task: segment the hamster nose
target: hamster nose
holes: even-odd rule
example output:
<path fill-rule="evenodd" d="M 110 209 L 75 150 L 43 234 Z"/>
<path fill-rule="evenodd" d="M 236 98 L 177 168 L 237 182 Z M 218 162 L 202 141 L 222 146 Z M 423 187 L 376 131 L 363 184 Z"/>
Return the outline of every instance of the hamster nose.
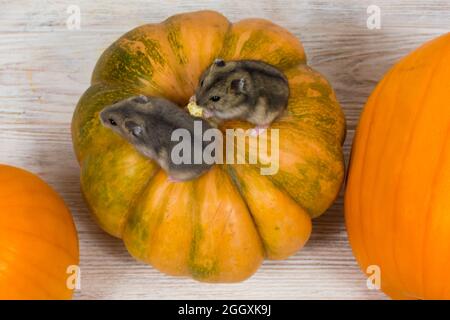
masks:
<path fill-rule="evenodd" d="M 189 102 L 194 103 L 196 103 L 196 98 L 195 93 L 194 95 L 190 97 Z"/>

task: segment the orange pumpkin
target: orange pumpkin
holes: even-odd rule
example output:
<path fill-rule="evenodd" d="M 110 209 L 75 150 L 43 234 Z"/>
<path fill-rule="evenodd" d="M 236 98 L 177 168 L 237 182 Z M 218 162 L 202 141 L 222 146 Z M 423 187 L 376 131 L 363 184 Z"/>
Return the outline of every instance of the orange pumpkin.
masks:
<path fill-rule="evenodd" d="M 92 213 L 101 227 L 110 234 L 122 239 L 132 255 L 171 275 L 189 276 L 201 281 L 216 282 L 228 282 L 241 281 L 254 273 L 264 258 L 283 259 L 293 254 L 305 244 L 311 232 L 311 217 L 319 216 L 332 204 L 338 193 L 343 179 L 343 163 L 342 146 L 345 130 L 344 116 L 330 85 L 319 73 L 308 67 L 302 45 L 292 34 L 267 20 L 249 19 L 232 24 L 221 14 L 209 10 L 173 16 L 161 23 L 144 25 L 127 33 L 115 42 L 103 53 L 94 70 L 91 86 L 80 99 L 73 118 L 72 131 L 74 146 L 81 168 L 81 184 L 83 193 Z M 273 124 L 272 128 L 280 129 L 279 172 L 271 176 L 261 176 L 259 172 L 260 165 L 218 165 L 197 180 L 181 183 L 171 183 L 155 163 L 141 156 L 130 144 L 100 124 L 98 114 L 106 106 L 117 100 L 138 94 L 166 97 L 184 107 L 195 90 L 200 74 L 218 57 L 226 59 L 258 59 L 274 65 L 284 71 L 289 80 L 291 91 L 288 114 Z M 248 128 L 248 124 L 230 121 L 223 128 L 237 127 Z"/>
<path fill-rule="evenodd" d="M 0 164 L 0 300 L 5 299 L 70 299 L 72 295 L 71 285 L 76 283 L 69 278 L 78 275 L 73 273 L 72 266 L 77 266 L 79 261 L 77 233 L 70 213 L 61 198 L 44 182 L 36 176 L 24 170 Z"/>
<path fill-rule="evenodd" d="M 346 221 L 351 245 L 357 260 L 364 271 L 371 265 L 379 266 L 382 290 L 393 298 L 450 299 L 450 186 L 450 32 L 426 44 L 403 59 L 392 68 L 378 85 L 367 102 L 358 127 L 354 141 L 345 200 Z"/>

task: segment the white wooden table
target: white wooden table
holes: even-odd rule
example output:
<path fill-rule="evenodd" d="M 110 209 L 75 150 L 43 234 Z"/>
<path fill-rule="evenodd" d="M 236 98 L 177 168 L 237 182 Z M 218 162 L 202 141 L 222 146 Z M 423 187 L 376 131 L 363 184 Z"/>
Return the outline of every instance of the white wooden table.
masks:
<path fill-rule="evenodd" d="M 82 276 L 81 290 L 74 295 L 78 299 L 125 299 L 194 298 L 229 299 L 233 298 L 254 299 L 262 298 L 275 299 L 373 299 L 386 298 L 382 293 L 367 289 L 364 276 L 357 267 L 347 240 L 343 216 L 342 196 L 325 215 L 314 221 L 313 235 L 305 249 L 286 261 L 266 262 L 252 278 L 240 284 L 224 285 L 203 284 L 187 279 L 168 277 L 149 266 L 135 261 L 129 256 L 122 243 L 101 231 L 90 217 L 79 190 L 79 169 L 72 150 L 70 124 L 73 110 L 80 96 L 88 86 L 92 69 L 101 52 L 113 41 L 126 31 L 140 24 L 160 21 L 176 13 L 208 8 L 220 11 L 233 21 L 248 17 L 261 17 L 270 19 L 287 28 L 303 41 L 311 65 L 326 75 L 333 85 L 347 116 L 348 131 L 344 154 L 348 155 L 356 123 L 365 101 L 377 82 L 396 60 L 422 43 L 450 30 L 450 1 L 360 1 L 273 1 L 269 0 L 251 1 L 188 1 L 184 0 L 156 1 L 90 1 L 0 0 L 0 162 L 25 168 L 38 174 L 48 182 L 62 195 L 72 211 L 79 232 Z M 72 4 L 81 8 L 81 30 L 68 30 L 66 25 L 67 9 Z M 369 5 L 377 5 L 381 11 L 381 29 L 369 30 L 366 24 L 368 16 L 366 10 Z"/>

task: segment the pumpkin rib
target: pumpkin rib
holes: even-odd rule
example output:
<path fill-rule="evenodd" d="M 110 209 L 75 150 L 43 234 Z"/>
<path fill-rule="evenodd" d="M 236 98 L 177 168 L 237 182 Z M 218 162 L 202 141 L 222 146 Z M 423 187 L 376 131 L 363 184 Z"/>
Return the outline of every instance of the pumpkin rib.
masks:
<path fill-rule="evenodd" d="M 56 243 L 54 243 L 48 239 L 42 238 L 41 235 L 29 232 L 19 229 L 9 227 L 5 227 L 0 225 L 0 230 L 8 230 L 15 233 L 20 233 L 28 236 L 33 238 L 39 242 L 46 243 L 47 245 L 52 247 L 56 249 L 70 258 L 77 259 L 77 257 L 72 255 L 71 253 L 67 252 L 66 248 L 63 247 Z"/>
<path fill-rule="evenodd" d="M 236 174 L 236 173 L 233 167 L 229 165 L 224 165 L 226 171 L 229 176 L 231 181 L 236 188 L 249 213 L 254 225 L 257 232 L 260 238 L 260 240 L 264 248 L 264 251 L 265 255 L 267 254 L 266 249 L 266 244 L 263 238 L 260 233 L 258 226 L 252 213 L 247 200 L 245 196 L 243 194 L 240 181 Z"/>
<path fill-rule="evenodd" d="M 160 24 L 147 24 L 143 26 L 139 26 L 127 32 L 112 44 L 103 52 L 94 69 L 91 80 L 91 85 L 95 85 L 101 82 L 111 85 L 121 86 L 125 83 L 139 89 L 139 84 L 151 84 L 152 79 L 148 80 L 143 77 L 141 79 L 140 75 L 153 75 L 157 66 L 162 67 L 166 66 L 167 61 L 163 58 L 168 56 L 166 51 L 163 56 L 160 52 L 162 47 L 160 43 L 153 38 L 145 39 L 140 37 L 140 33 L 145 34 L 150 28 L 154 37 L 159 37 L 158 41 L 165 41 L 161 34 L 162 28 Z M 140 74 L 133 74 L 133 78 L 128 74 L 124 77 L 124 72 L 129 68 L 127 63 L 142 71 Z M 143 59 L 139 61 L 132 57 L 133 52 L 135 55 L 140 54 Z M 103 70 L 112 70 L 112 72 L 102 74 Z M 147 64 L 144 64 L 144 55 L 147 60 Z M 132 79 L 137 81 L 131 82 Z M 151 51 L 152 55 L 148 55 Z"/>
<path fill-rule="evenodd" d="M 371 259 L 367 249 L 367 240 L 365 236 L 369 233 L 363 230 L 367 228 L 365 228 L 361 217 L 363 211 L 361 207 L 361 198 L 362 200 L 361 192 L 363 192 L 363 188 L 359 188 L 359 195 L 354 199 L 358 199 L 359 207 L 358 211 L 359 213 L 359 220 L 361 232 L 361 240 L 363 244 L 362 248 L 367 257 L 366 260 L 367 262 L 365 267 L 363 263 L 361 266 L 364 271 L 367 266 L 371 264 L 372 259 Z M 367 156 L 367 148 L 372 131 L 373 132 L 372 128 L 373 124 L 374 114 L 377 111 L 373 108 L 368 108 L 368 111 L 364 110 L 363 113 L 369 112 L 371 113 L 367 116 L 370 120 L 367 129 L 367 136 L 362 144 L 363 148 L 363 158 L 361 163 L 365 164 L 367 162 L 365 160 Z M 386 83 L 388 83 L 394 69 L 392 69 L 377 87 L 375 91 L 370 99 L 368 103 L 375 105 L 377 100 L 380 98 L 379 92 L 381 92 L 385 87 Z M 364 172 L 364 168 L 362 165 L 358 177 L 363 177 L 362 172 Z M 394 251 L 392 257 L 393 257 L 394 265 L 397 265 L 395 254 Z M 360 118 L 360 124 L 363 120 L 363 117 Z M 362 182 L 363 178 L 361 178 L 361 184 L 365 184 Z M 354 136 L 361 136 L 358 134 Z M 397 269 L 397 276 L 399 273 Z"/>
<path fill-rule="evenodd" d="M 394 116 L 394 108 L 391 108 L 389 115 L 385 124 L 383 125 L 388 129 L 384 139 L 382 143 L 383 147 L 380 149 L 384 149 L 384 147 L 389 140 L 388 139 L 393 128 L 392 123 Z M 378 177 L 380 173 L 381 161 L 384 157 L 379 157 L 375 165 L 375 172 L 374 177 Z M 394 105 L 398 103 L 400 87 L 397 82 L 397 87 L 393 89 L 396 92 Z M 371 190 L 377 190 L 376 186 L 378 185 L 375 183 L 381 181 L 379 180 L 373 179 L 372 187 Z M 375 226 L 373 210 L 371 210 L 372 213 L 370 219 L 371 223 L 368 225 Z M 392 252 L 392 262 L 395 266 L 397 264 L 394 252 Z M 370 203 L 373 203 L 375 195 L 375 192 L 373 192 L 371 198 Z M 385 214 L 384 212 L 380 214 Z M 378 261 L 378 257 L 376 260 Z M 382 268 L 382 266 L 379 267 Z"/>
<path fill-rule="evenodd" d="M 361 133 L 355 134 L 355 142 L 360 136 L 364 143 L 362 145 L 362 155 L 363 159 L 360 163 L 365 163 L 364 159 L 366 158 L 367 154 L 367 140 L 369 139 L 373 122 L 373 113 L 376 111 L 372 108 L 364 110 L 362 115 L 360 119 L 360 123 L 364 122 L 365 117 L 368 117 L 369 123 L 367 126 L 367 131 L 364 137 L 361 137 Z M 358 219 L 359 225 L 360 230 L 364 230 L 364 227 L 362 218 L 361 199 L 361 195 L 362 189 L 358 189 L 358 195 L 354 198 L 358 201 L 355 205 L 358 209 L 359 215 Z M 370 259 L 367 248 L 367 241 L 364 236 L 364 231 L 362 231 L 359 237 L 361 238 L 362 244 L 363 252 L 366 256 L 366 260 L 367 264 L 370 264 Z M 383 89 L 387 82 L 384 78 L 381 83 L 377 87 L 373 95 L 371 96 L 369 101 L 376 101 L 379 97 L 379 92 Z M 357 175 L 358 178 L 362 180 L 362 173 L 364 169 L 362 165 Z M 353 189 L 349 186 L 354 179 L 351 179 L 352 171 L 350 171 L 349 175 L 350 183 L 348 187 L 349 191 Z M 367 267 L 362 264 L 361 267 L 365 269 Z M 349 240 L 351 241 L 352 236 L 349 236 Z M 388 78 L 390 73 L 385 77 Z M 358 126 L 357 131 L 360 130 Z M 355 146 L 355 143 L 352 144 Z"/>
<path fill-rule="evenodd" d="M 27 284 L 22 285 L 22 292 L 27 292 L 27 294 L 30 294 L 29 289 L 31 287 L 31 291 L 34 288 L 39 288 L 39 299 L 50 299 L 53 297 L 51 293 L 47 290 L 45 285 L 43 285 L 39 282 L 36 281 L 36 275 L 34 272 L 31 276 L 30 273 L 25 272 L 26 268 L 20 272 L 16 272 L 22 277 L 28 278 L 27 279 Z M 2 273 L 6 274 L 6 272 L 1 269 L 0 270 L 0 276 Z M 18 284 L 19 286 L 21 282 L 17 282 L 14 284 L 16 288 Z M 0 292 L 0 298 L 3 299 L 1 296 L 4 293 Z M 4 299 L 8 299 L 11 298 L 9 296 Z M 35 284 L 35 286 L 31 286 L 30 285 L 31 284 Z M 46 296 L 42 296 L 42 294 L 44 295 Z"/>
<path fill-rule="evenodd" d="M 342 143 L 345 136 L 345 119 L 335 94 L 329 83 L 321 74 L 306 66 L 306 57 L 302 43 L 290 32 L 265 19 L 248 19 L 232 23 L 222 15 L 213 11 L 199 11 L 173 16 L 158 24 L 150 24 L 138 27 L 126 33 L 106 49 L 95 66 L 90 87 L 81 98 L 74 115 L 72 132 L 76 154 L 82 169 L 81 177 L 83 194 L 98 223 L 107 232 L 122 239 L 132 255 L 151 264 L 165 273 L 190 276 L 200 281 L 215 282 L 231 282 L 240 281 L 254 273 L 264 258 L 285 258 L 300 249 L 309 237 L 311 222 L 309 211 L 315 216 L 324 212 L 338 196 L 343 177 Z M 292 142 L 286 141 L 278 177 L 262 177 L 258 183 L 268 188 L 272 186 L 275 193 L 263 201 L 264 208 L 251 209 L 257 190 L 246 193 L 239 189 L 232 175 L 225 165 L 215 165 L 208 173 L 191 183 L 188 188 L 177 187 L 171 192 L 181 201 L 194 189 L 202 189 L 190 200 L 197 209 L 181 208 L 163 210 L 155 203 L 145 203 L 155 201 L 149 192 L 170 192 L 163 171 L 153 162 L 144 162 L 130 144 L 101 126 L 96 113 L 113 99 L 138 94 L 163 97 L 183 106 L 195 90 L 200 75 L 217 56 L 226 60 L 239 59 L 256 59 L 272 64 L 287 74 L 297 75 L 293 83 L 294 89 L 299 88 L 294 100 L 289 101 L 289 109 L 295 108 L 294 112 L 275 122 Z M 192 211 L 192 235 L 180 234 L 174 241 L 185 241 L 192 236 L 191 253 L 198 261 L 186 262 L 186 244 L 168 243 L 165 235 L 159 233 L 152 242 L 158 241 L 167 242 L 167 252 L 158 243 L 154 252 L 139 234 L 133 235 L 133 219 L 143 219 L 150 224 L 157 217 L 150 214 L 149 210 L 164 212 L 172 210 L 174 220 L 164 220 L 160 226 L 154 226 L 155 233 L 167 229 L 169 225 L 184 227 L 188 210 Z M 205 196 L 213 189 L 214 197 L 218 198 L 220 182 L 228 191 L 223 203 L 212 204 Z M 284 216 L 277 216 L 272 209 L 274 198 L 282 202 Z M 257 224 L 258 216 L 280 226 L 283 232 L 270 229 L 270 223 Z M 169 254 L 171 248 L 181 248 L 180 258 Z M 217 262 L 218 270 L 209 269 L 213 260 Z M 220 228 L 225 228 L 227 234 L 219 235 Z M 133 179 L 137 180 L 134 186 L 128 186 Z M 199 235 L 195 228 L 204 228 Z M 265 243 L 263 232 L 270 240 Z M 217 253 L 212 253 L 212 248 L 219 248 Z M 191 232 L 180 228 L 177 232 Z"/>
<path fill-rule="evenodd" d="M 46 214 L 50 216 L 58 213 L 58 210 L 56 210 L 50 206 L 43 206 L 35 204 L 23 204 L 19 203 L 13 204 L 12 205 L 10 201 L 8 201 L 8 207 L 11 208 L 29 208 L 27 209 L 34 210 L 40 208 L 45 209 L 45 212 L 42 214 Z M 63 216 L 59 216 L 58 219 L 61 222 L 65 222 L 65 218 Z M 6 201 L 11 199 L 9 198 L 14 195 L 12 194 L 6 198 Z M 4 200 L 0 197 L 0 203 Z M 0 226 L 0 228 L 4 228 L 4 226 Z"/>
<path fill-rule="evenodd" d="M 47 290 L 49 286 L 41 281 L 36 281 L 36 279 L 40 279 L 43 277 L 36 277 L 36 273 L 32 270 L 39 270 L 41 274 L 46 275 L 47 279 L 55 279 L 60 280 L 60 278 L 41 267 L 39 265 L 32 262 L 28 259 L 25 261 L 21 261 L 20 259 L 16 259 L 6 260 L 4 255 L 1 256 L 0 261 L 6 262 L 8 264 L 14 264 L 14 271 L 21 276 L 16 278 L 22 278 L 22 276 L 27 277 L 27 285 L 22 292 L 28 292 L 28 288 L 32 288 L 35 287 L 39 288 L 39 293 L 47 294 L 47 298 L 52 298 L 57 295 L 55 293 Z M 0 246 L 2 252 L 10 252 L 16 255 L 16 252 L 10 248 L 10 244 L 1 245 L 1 238 L 0 240 Z M 37 286 L 30 286 L 29 283 L 33 283 Z M 11 268 L 7 268 L 4 270 L 11 270 Z M 28 268 L 30 265 L 34 269 Z M 20 273 L 17 269 L 21 269 Z M 22 263 L 23 268 L 20 267 Z M 4 269 L 0 269 L 0 274 L 2 270 Z M 34 274 L 30 274 L 31 271 Z M 65 280 L 65 278 L 61 278 Z M 29 270 L 29 272 L 26 271 Z"/>
<path fill-rule="evenodd" d="M 140 189 L 142 190 L 137 192 L 137 193 L 131 201 L 130 204 L 130 208 L 123 218 L 123 222 L 121 224 L 122 226 L 120 234 L 121 234 L 121 239 L 123 238 L 124 230 L 126 226 L 126 222 L 128 221 L 130 216 L 132 213 L 136 208 L 139 202 L 140 201 L 152 182 L 152 181 L 158 174 L 161 169 L 159 168 L 154 171 L 148 178 L 146 183 L 144 183 L 143 187 Z"/>
<path fill-rule="evenodd" d="M 237 191 L 224 193 L 228 196 L 233 196 L 232 194 L 234 193 L 238 200 L 238 202 L 230 202 L 231 197 L 225 199 L 227 203 L 224 203 L 224 199 L 220 199 L 215 208 L 215 214 L 208 213 L 211 215 L 219 217 L 221 216 L 216 213 L 220 212 L 229 214 L 234 212 L 239 214 L 239 211 L 222 210 L 222 205 L 226 205 L 228 203 L 233 203 L 233 207 L 239 206 L 239 202 L 240 202 L 245 210 L 241 210 L 241 213 L 248 218 L 249 228 L 251 224 L 251 231 L 248 228 L 245 233 L 249 235 L 253 232 L 255 237 L 254 241 L 255 249 L 259 248 L 260 254 L 256 252 L 251 254 L 255 254 L 254 261 L 255 265 L 250 269 L 252 269 L 251 273 L 238 276 L 234 275 L 232 277 L 222 278 L 220 282 L 232 282 L 241 281 L 247 278 L 256 271 L 255 267 L 258 268 L 264 258 L 264 248 L 262 244 L 262 240 L 252 216 L 250 214 L 245 198 L 242 197 L 238 190 L 232 188 L 227 191 L 235 190 Z M 208 181 L 212 179 L 225 179 L 220 183 L 221 192 L 225 192 L 224 187 L 229 186 L 234 187 L 232 179 L 222 167 L 223 166 L 215 166 L 210 174 L 219 178 L 210 178 Z M 200 266 L 196 266 L 196 268 L 192 269 L 193 273 L 192 274 L 193 278 L 203 281 L 210 282 L 217 282 L 217 277 L 220 274 L 211 274 L 207 269 L 205 272 L 205 267 Z M 197 201 L 195 203 L 196 209 L 201 215 L 204 205 L 204 199 L 199 198 L 199 194 L 203 196 L 204 192 L 195 192 Z M 199 249 L 195 246 L 202 244 L 201 240 L 194 240 L 192 244 L 193 251 L 190 254 L 194 254 Z M 195 189 L 199 190 L 197 184 L 205 183 L 208 177 L 203 176 L 195 182 Z M 216 268 L 222 266 L 224 261 L 219 259 L 215 261 Z M 233 239 L 239 239 L 240 236 L 234 229 L 233 234 Z M 224 227 L 229 226 L 229 216 Z M 202 224 L 202 219 L 197 220 L 197 225 Z M 249 258 L 250 253 L 246 253 L 245 259 Z M 216 184 L 217 193 L 220 186 Z M 200 229 L 196 229 L 201 233 L 204 233 Z M 221 237 L 225 237 L 226 233 L 221 235 Z M 212 189 L 208 188 L 209 192 L 213 191 Z M 221 248 L 219 247 L 215 247 L 216 250 Z M 219 255 L 223 253 L 219 250 Z M 234 259 L 239 258 L 236 255 Z M 247 241 L 244 245 L 248 245 Z M 192 266 L 195 262 L 191 262 Z M 248 269 L 251 266 L 247 266 Z M 222 182 L 227 181 L 226 183 Z M 214 240 L 213 245 L 214 247 Z"/>
<path fill-rule="evenodd" d="M 262 60 L 279 68 L 283 71 L 300 64 L 306 64 L 306 56 L 301 42 L 290 32 L 269 20 L 257 18 L 248 18 L 232 24 L 230 31 L 225 40 L 220 56 L 225 60 L 246 59 Z M 269 50 L 274 43 L 273 39 L 276 39 L 278 47 L 273 50 Z M 283 42 L 288 43 L 283 49 Z M 288 52 L 282 52 L 285 48 Z M 242 43 L 237 43 L 239 39 Z"/>
<path fill-rule="evenodd" d="M 427 296 L 425 290 L 425 266 L 426 268 L 425 253 L 428 230 L 430 226 L 428 225 L 423 229 L 422 252 L 422 283 L 421 285 L 422 289 L 421 291 L 423 296 Z M 429 96 L 429 90 L 433 81 L 433 77 L 432 76 L 442 63 L 445 55 L 441 54 L 439 58 L 440 59 L 436 59 L 436 63 L 431 73 L 427 88 L 425 91 L 421 104 L 425 105 L 425 101 L 428 94 Z M 425 221 L 429 221 L 428 217 L 430 216 L 431 210 L 430 211 L 432 200 L 431 202 L 431 197 L 427 197 L 428 201 L 427 210 L 425 213 Z M 443 163 L 444 145 L 439 154 L 439 159 L 438 164 L 442 169 Z M 419 119 L 425 108 L 420 108 L 416 115 L 415 123 L 417 123 L 417 119 Z M 432 181 L 437 181 L 437 172 L 441 170 L 438 167 L 433 177 Z M 434 182 L 429 190 L 433 197 L 435 193 L 432 187 L 434 184 Z M 447 137 L 450 137 L 450 126 L 447 132 Z M 450 47 L 450 41 L 446 46 Z M 410 140 L 407 145 L 410 146 Z M 442 51 L 445 52 L 445 50 Z"/>
<path fill-rule="evenodd" d="M 179 101 L 182 106 L 186 105 L 190 96 L 194 93 L 201 74 L 214 60 L 222 49 L 226 35 L 231 28 L 231 22 L 221 14 L 217 12 L 209 10 L 204 10 L 187 13 L 183 13 L 174 15 L 162 22 L 166 32 L 171 51 L 178 61 L 175 76 L 177 79 L 177 87 L 187 87 L 183 101 Z M 185 67 L 189 64 L 189 68 Z"/>
<path fill-rule="evenodd" d="M 236 174 L 232 166 L 226 165 L 224 165 L 226 169 L 225 169 L 230 178 L 231 181 L 236 188 L 241 198 L 245 205 L 250 216 L 250 220 L 251 218 L 256 231 L 257 232 L 262 245 L 263 245 L 265 255 L 267 254 L 266 249 L 266 244 L 263 237 L 262 236 L 252 212 L 248 203 L 247 198 L 243 195 L 239 179 Z"/>
<path fill-rule="evenodd" d="M 165 234 L 161 229 L 173 223 L 173 219 L 188 218 L 192 215 L 192 208 L 185 205 L 187 195 L 185 194 L 183 199 L 176 199 L 183 202 L 178 208 L 182 211 L 177 211 L 177 206 L 170 202 L 168 197 L 175 195 L 184 195 L 179 190 L 186 191 L 187 186 L 194 184 L 190 182 L 176 184 L 168 182 L 164 172 L 160 170 L 143 194 L 137 206 L 128 220 L 123 238 L 127 248 L 134 257 L 151 264 L 169 274 L 176 275 L 189 275 L 187 268 L 182 269 L 183 263 L 178 264 L 168 263 L 168 258 L 160 259 L 161 254 L 174 254 L 179 258 L 184 253 L 180 251 L 180 248 L 171 246 L 172 243 L 177 244 L 176 242 L 171 242 L 172 237 L 178 236 L 182 233 L 175 234 L 167 233 L 167 237 L 164 238 Z M 183 232 L 188 227 L 183 224 Z M 178 246 L 183 244 L 178 241 Z M 187 252 L 188 252 L 188 246 L 185 246 Z M 159 187 L 160 190 L 154 190 Z M 147 213 L 151 213 L 150 217 Z"/>
<path fill-rule="evenodd" d="M 328 137 L 338 140 L 342 146 L 346 136 L 346 129 L 345 116 L 340 106 L 335 93 L 330 84 L 321 73 L 313 69 L 309 65 L 301 65 L 294 66 L 286 72 L 288 78 L 291 91 L 288 108 L 288 113 L 294 118 L 295 122 L 310 123 L 315 130 L 318 130 Z M 330 120 L 336 123 L 330 128 L 326 126 Z M 311 108 L 311 104 L 317 105 L 315 109 Z M 280 120 L 286 119 L 289 120 L 289 117 L 284 116 Z M 329 92 L 323 92 L 326 88 Z"/>
<path fill-rule="evenodd" d="M 400 277 L 400 270 L 399 272 L 398 261 L 398 257 L 395 252 L 395 246 L 392 246 L 392 250 L 393 262 L 396 274 L 396 277 L 398 277 L 400 278 L 398 278 L 400 282 L 404 282 L 403 281 Z M 364 232 L 364 224 L 363 226 L 363 234 L 364 234 L 368 235 L 369 233 L 368 232 Z M 367 145 L 370 145 L 369 141 L 370 137 L 370 135 L 367 140 Z M 395 221 L 392 227 L 395 231 L 396 228 L 395 225 Z M 361 208 L 360 210 L 361 214 L 363 210 Z M 369 229 L 371 225 L 372 224 L 369 224 Z M 393 237 L 395 238 L 395 232 Z M 393 240 L 393 243 L 395 243 L 395 240 Z M 372 263 L 376 262 L 372 260 Z M 362 188 L 360 193 L 363 191 Z M 367 250 L 366 248 L 366 252 L 368 252 Z M 397 290 L 396 288 L 393 290 Z M 361 196 L 360 196 L 361 198 L 363 197 Z M 361 220 L 360 220 L 361 222 L 363 221 Z M 365 160 L 364 163 L 366 162 Z M 373 255 L 372 258 L 373 260 Z"/>
<path fill-rule="evenodd" d="M 280 249 L 286 249 L 284 248 L 274 248 L 274 244 L 270 242 L 278 239 L 268 239 L 272 234 L 267 235 L 266 227 L 260 223 L 270 218 L 266 216 L 263 220 L 261 213 L 258 214 L 260 217 L 252 210 L 244 191 L 245 179 L 241 175 L 237 173 L 237 168 L 233 167 L 242 165 L 228 165 L 226 168 L 232 180 L 245 203 L 253 220 L 260 237 L 266 253 L 266 257 L 271 260 L 277 260 L 284 259 L 293 254 L 303 247 L 309 238 L 312 226 L 311 225 L 311 221 L 306 210 L 302 208 L 300 204 L 296 201 L 287 193 L 283 190 L 277 187 L 285 197 L 289 204 L 289 200 L 292 207 L 293 203 L 299 210 L 292 216 L 296 217 L 298 213 L 298 219 L 303 219 L 301 224 L 304 230 L 296 230 L 300 239 L 297 239 L 297 244 L 292 240 L 282 246 L 285 247 L 288 243 L 291 247 L 294 243 L 296 247 L 280 254 Z M 267 176 L 258 176 L 258 179 L 261 179 L 265 181 L 275 189 L 275 186 Z M 249 168 L 249 165 L 245 165 L 247 172 L 255 171 L 255 169 Z M 271 223 L 277 223 L 277 220 L 272 220 Z M 288 230 L 284 229 L 283 236 Z M 255 180 L 251 179 L 252 183 L 255 183 Z M 285 217 L 288 212 L 284 211 Z M 276 229 L 277 231 L 279 226 L 277 224 Z M 291 221 L 291 226 L 295 221 Z M 266 209 L 271 210 L 271 207 Z M 304 214 L 302 217 L 300 213 Z"/>
<path fill-rule="evenodd" d="M 123 200 L 123 195 L 130 196 L 130 192 L 136 193 L 128 200 L 135 199 L 142 191 L 142 186 L 146 185 L 149 179 L 153 177 L 158 169 L 157 165 L 152 161 L 146 159 L 135 151 L 131 145 L 124 141 L 121 148 L 114 148 L 111 146 L 106 150 L 99 150 L 95 153 L 91 153 L 82 163 L 81 182 L 82 190 L 89 206 L 99 224 L 105 231 L 114 236 L 119 238 L 122 231 L 123 217 L 128 214 L 129 208 L 120 214 L 121 218 L 116 223 L 114 230 L 106 228 L 105 221 L 101 220 L 111 218 L 111 204 L 125 206 L 119 202 Z M 132 166 L 127 159 L 118 157 L 126 153 L 134 162 Z M 128 182 L 128 187 L 113 185 L 113 181 L 120 181 L 124 184 Z M 102 208 L 109 211 L 102 214 L 98 211 Z M 140 187 L 136 185 L 136 180 L 139 178 L 141 182 Z M 122 170 L 110 170 L 113 165 Z M 93 195 L 98 198 L 92 199 Z M 123 171 L 124 167 L 128 171 Z M 132 182 L 130 177 L 134 177 Z M 130 202 L 124 201 L 128 204 Z M 107 208 L 104 206 L 108 204 Z"/>
<path fill-rule="evenodd" d="M 24 268 L 21 269 L 26 270 L 27 270 L 29 265 L 30 266 L 34 268 L 33 269 L 29 271 L 36 271 L 36 270 L 40 273 L 45 275 L 48 278 L 56 280 L 62 280 L 54 274 L 46 270 L 39 265 L 30 261 L 28 258 L 26 262 L 25 260 L 23 263 Z M 1 245 L 1 242 L 0 244 L 0 248 L 2 248 L 2 252 L 10 252 L 14 254 L 15 256 L 16 252 L 15 251 L 11 249 L 8 245 Z M 10 260 L 8 264 L 10 264 L 14 261 L 14 266 L 16 269 L 18 265 L 15 259 L 14 260 Z M 8 262 L 3 255 L 2 258 L 1 258 L 3 262 Z M 45 291 L 45 285 L 39 285 L 39 287 L 43 287 Z M 29 279 L 33 278 L 33 279 L 37 277 L 31 277 L 30 275 Z M 23 261 L 19 261 L 19 269 L 20 267 L 20 263 Z M 61 278 L 65 280 L 65 277 Z M 38 284 L 38 281 L 34 283 Z M 22 274 L 22 271 L 19 273 Z M 23 274 L 27 274 L 26 272 Z"/>
<path fill-rule="evenodd" d="M 298 190 L 298 181 L 297 185 L 290 187 L 280 175 L 286 172 L 287 176 L 291 172 L 280 163 L 279 173 L 266 177 L 279 188 L 291 196 L 302 207 L 309 212 L 310 216 L 314 218 L 321 215 L 331 204 L 338 196 L 341 188 L 344 170 L 343 163 L 343 157 L 340 145 L 328 145 L 326 139 L 323 139 L 320 133 L 316 135 L 310 130 L 302 130 L 301 126 L 297 124 L 297 127 L 282 128 L 280 125 L 279 130 L 288 130 L 292 135 L 297 137 L 296 140 L 293 136 L 289 143 L 289 147 L 299 150 L 303 149 L 298 141 L 302 141 L 303 144 L 308 144 L 310 151 L 315 153 L 316 159 L 318 158 L 322 161 L 326 162 L 326 167 L 329 168 L 338 165 L 340 170 L 337 172 L 330 169 L 336 176 L 336 183 L 333 189 L 332 193 L 328 199 L 323 199 L 322 195 L 323 191 L 321 187 L 319 187 L 320 190 L 310 197 L 315 199 L 308 199 L 305 195 L 306 190 Z M 320 181 L 324 180 L 331 181 L 333 177 L 327 176 L 326 178 L 322 177 L 317 177 L 317 182 L 320 186 Z M 284 147 L 280 144 L 280 150 L 288 151 L 288 146 Z M 318 207 L 318 200 L 327 201 Z M 324 170 L 320 170 L 317 166 L 317 173 L 324 174 Z M 260 170 L 261 166 L 259 163 L 254 166 Z M 319 156 L 319 151 L 324 154 L 323 157 Z M 296 168 L 296 172 L 301 172 L 301 169 Z M 292 151 L 289 150 L 287 153 L 293 155 Z M 273 126 L 277 129 L 277 123 Z M 313 183 L 309 179 L 307 183 Z M 334 159 L 335 156 L 340 158 Z M 307 160 L 307 157 L 302 160 Z M 308 186 L 303 187 L 308 189 Z"/>
<path fill-rule="evenodd" d="M 431 215 L 431 209 L 435 203 L 436 193 L 432 186 L 437 185 L 439 175 L 441 175 L 444 168 L 445 160 L 450 157 L 446 157 L 446 145 L 444 144 L 439 154 L 439 158 L 438 165 L 433 176 L 432 183 L 429 189 L 430 196 L 426 197 L 428 199 L 427 210 L 425 214 L 425 220 L 429 222 L 429 218 Z M 422 294 L 424 297 L 428 296 L 427 294 L 425 285 L 427 272 L 426 271 L 426 257 L 425 253 L 426 245 L 429 241 L 429 231 L 430 227 L 428 224 L 424 229 L 423 243 L 422 248 Z M 447 131 L 445 140 L 450 141 L 450 125 Z M 450 265 L 450 262 L 447 262 L 447 265 Z"/>

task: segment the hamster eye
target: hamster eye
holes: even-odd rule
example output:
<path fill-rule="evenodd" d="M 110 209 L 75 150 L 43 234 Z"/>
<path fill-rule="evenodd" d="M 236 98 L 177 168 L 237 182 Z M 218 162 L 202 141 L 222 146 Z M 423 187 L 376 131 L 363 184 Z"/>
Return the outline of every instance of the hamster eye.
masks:
<path fill-rule="evenodd" d="M 114 126 L 117 126 L 117 124 L 115 120 L 113 119 L 109 119 L 110 124 Z"/>
<path fill-rule="evenodd" d="M 200 85 L 202 88 L 204 84 L 204 80 L 201 80 Z"/>
<path fill-rule="evenodd" d="M 212 96 L 210 99 L 211 101 L 216 102 L 220 100 L 221 98 L 218 96 Z"/>

